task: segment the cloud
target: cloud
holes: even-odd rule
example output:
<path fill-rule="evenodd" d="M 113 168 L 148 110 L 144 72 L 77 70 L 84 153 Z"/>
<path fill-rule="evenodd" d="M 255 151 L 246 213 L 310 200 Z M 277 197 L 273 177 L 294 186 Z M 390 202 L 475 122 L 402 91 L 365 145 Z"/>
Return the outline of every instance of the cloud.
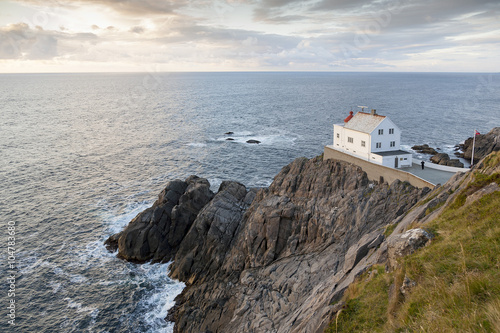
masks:
<path fill-rule="evenodd" d="M 128 31 L 138 34 L 144 33 L 143 32 L 146 30 L 143 27 L 139 26 L 135 26 L 133 27 Z"/>
<path fill-rule="evenodd" d="M 139 15 L 157 15 L 170 14 L 174 12 L 174 10 L 184 6 L 189 2 L 186 0 L 93 0 L 89 1 L 81 0 L 49 0 L 42 3 L 37 0 L 18 0 L 18 2 L 28 3 L 29 4 L 39 6 L 54 6 L 71 8 L 75 7 L 92 5 L 105 6 L 123 14 L 134 16 Z"/>
<path fill-rule="evenodd" d="M 57 40 L 55 37 L 41 29 L 30 29 L 26 23 L 21 23 L 8 25 L 7 27 L 0 28 L 0 59 L 17 59 L 21 58 L 33 60 L 42 59 L 49 59 L 57 56 Z"/>
<path fill-rule="evenodd" d="M 254 20 L 268 22 L 273 23 L 284 23 L 296 21 L 305 19 L 307 17 L 301 14 L 297 14 L 297 11 L 302 12 L 305 7 L 306 9 L 308 5 L 308 1 L 292 0 L 265 0 L 260 2 L 258 6 L 254 8 L 253 15 Z"/>
<path fill-rule="evenodd" d="M 442 0 L 438 1 L 418 0 L 338 0 L 334 1 L 318 0 L 264 0 L 257 2 L 250 0 L 197 0 L 183 1 L 95 0 L 91 1 L 75 0 L 49 0 L 45 5 L 60 4 L 77 11 L 80 7 L 89 13 L 96 10 L 105 14 L 86 23 L 72 25 L 69 21 L 58 21 L 56 16 L 50 16 L 53 31 L 44 25 L 45 30 L 19 23 L 0 28 L 0 59 L 51 59 L 99 62 L 122 62 L 135 66 L 146 63 L 181 64 L 187 68 L 201 68 L 205 65 L 246 69 L 272 69 L 329 70 L 333 69 L 366 70 L 370 69 L 393 70 L 393 66 L 417 60 L 421 62 L 441 60 L 460 70 L 466 65 L 470 67 L 489 62 L 491 69 L 500 49 L 498 36 L 500 4 L 499 0 Z M 227 15 L 223 21 L 213 15 Z M 19 0 L 34 4 L 35 0 Z M 67 29 L 57 29 L 62 23 Z"/>
<path fill-rule="evenodd" d="M 97 40 L 97 35 L 90 33 L 67 33 L 63 31 L 45 31 L 41 27 L 31 28 L 26 23 L 17 23 L 0 28 L 0 59 L 13 59 L 36 60 L 41 60 L 52 59 L 61 55 L 58 48 L 62 47 L 68 49 L 68 44 L 75 43 L 80 44 Z"/>

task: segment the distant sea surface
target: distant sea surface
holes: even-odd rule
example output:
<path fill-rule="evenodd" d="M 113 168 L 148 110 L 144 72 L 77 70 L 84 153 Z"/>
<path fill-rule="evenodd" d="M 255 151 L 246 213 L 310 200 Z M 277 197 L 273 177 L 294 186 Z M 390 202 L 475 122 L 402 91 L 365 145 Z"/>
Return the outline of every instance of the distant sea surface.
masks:
<path fill-rule="evenodd" d="M 267 186 L 283 166 L 300 156 L 313 157 L 322 153 L 323 147 L 333 141 L 332 125 L 343 121 L 350 110 L 357 111 L 359 106 L 377 109 L 377 113 L 388 116 L 401 128 L 404 147 L 426 143 L 452 154 L 454 145 L 471 136 L 475 128 L 483 133 L 500 124 L 500 74 L 322 73 L 141 73 L 137 74 L 38 74 L 0 75 L 0 185 L 1 249 L 0 258 L 1 330 L 9 331 L 7 312 L 9 285 L 6 280 L 9 273 L 7 241 L 8 223 L 15 224 L 15 306 L 15 332 L 170 332 L 173 326 L 162 319 L 184 285 L 168 278 L 167 265 L 137 265 L 125 262 L 105 250 L 103 243 L 108 236 L 119 231 L 138 213 L 150 205 L 169 180 L 184 179 L 193 173 L 209 179 L 215 192 L 222 180 L 237 180 L 248 186 Z M 246 144 L 249 139 L 260 140 L 261 144 Z"/>

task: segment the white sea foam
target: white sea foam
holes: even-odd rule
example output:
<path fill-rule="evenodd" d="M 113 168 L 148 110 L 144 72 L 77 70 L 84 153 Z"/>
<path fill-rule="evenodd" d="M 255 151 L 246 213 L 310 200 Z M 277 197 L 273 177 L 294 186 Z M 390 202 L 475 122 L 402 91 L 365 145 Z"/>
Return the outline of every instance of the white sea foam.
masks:
<path fill-rule="evenodd" d="M 196 147 L 206 147 L 207 145 L 206 143 L 194 142 L 190 143 L 188 143 L 187 146 Z"/>
<path fill-rule="evenodd" d="M 123 265 L 119 265 L 123 271 L 116 271 L 116 276 L 111 280 L 99 280 L 96 284 L 103 285 L 119 285 L 124 284 L 133 285 L 132 289 L 143 295 L 138 304 L 131 316 L 144 320 L 148 332 L 158 332 L 171 333 L 173 330 L 173 323 L 164 321 L 168 311 L 175 303 L 174 299 L 184 288 L 186 284 L 171 280 L 168 276 L 168 267 L 170 263 L 166 264 L 152 264 L 134 265 L 123 261 Z M 138 213 L 152 205 L 148 202 L 128 206 L 129 210 L 126 213 L 114 216 L 110 215 L 105 223 L 109 233 L 115 233 L 121 231 Z M 87 244 L 83 256 L 82 254 L 83 261 L 96 262 L 100 263 L 117 260 L 116 255 L 111 253 L 105 249 L 102 240 L 96 240 Z M 134 274 L 134 278 L 130 279 L 130 274 Z"/>
<path fill-rule="evenodd" d="M 94 318 L 97 315 L 98 311 L 98 309 L 94 307 L 84 306 L 80 303 L 72 300 L 71 298 L 67 297 L 63 299 L 68 302 L 67 307 L 69 308 L 76 309 L 77 314 L 78 313 L 82 312 L 86 312 L 94 314 Z M 97 314 L 96 312 L 97 310 Z"/>
<path fill-rule="evenodd" d="M 169 264 L 163 264 L 143 265 L 138 268 L 138 272 L 142 273 L 146 280 L 154 283 L 154 288 L 146 292 L 143 297 L 139 302 L 138 309 L 143 309 L 147 312 L 143 315 L 148 327 L 148 332 L 163 332 L 168 333 L 173 331 L 173 323 L 169 323 L 164 320 L 167 315 L 168 311 L 175 303 L 174 299 L 184 288 L 186 284 L 172 280 L 167 276 Z"/>

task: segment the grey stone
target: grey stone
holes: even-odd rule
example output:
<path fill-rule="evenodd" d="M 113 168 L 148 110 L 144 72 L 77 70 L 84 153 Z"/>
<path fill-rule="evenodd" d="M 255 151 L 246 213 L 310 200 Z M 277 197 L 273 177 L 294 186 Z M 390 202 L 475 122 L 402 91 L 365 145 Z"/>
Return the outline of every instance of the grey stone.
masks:
<path fill-rule="evenodd" d="M 393 268 L 398 267 L 397 259 L 408 255 L 414 253 L 418 249 L 424 246 L 431 239 L 431 235 L 423 229 L 419 228 L 414 228 L 416 229 L 411 229 L 401 234 L 393 236 L 388 242 L 388 255 L 389 265 Z"/>

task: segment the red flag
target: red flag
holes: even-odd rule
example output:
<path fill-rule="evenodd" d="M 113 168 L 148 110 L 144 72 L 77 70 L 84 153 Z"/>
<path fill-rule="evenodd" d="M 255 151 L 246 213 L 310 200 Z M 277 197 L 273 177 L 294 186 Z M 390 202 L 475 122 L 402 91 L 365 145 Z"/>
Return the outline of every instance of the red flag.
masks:
<path fill-rule="evenodd" d="M 480 134 L 476 129 L 475 131 L 475 135 L 480 135 Z"/>

